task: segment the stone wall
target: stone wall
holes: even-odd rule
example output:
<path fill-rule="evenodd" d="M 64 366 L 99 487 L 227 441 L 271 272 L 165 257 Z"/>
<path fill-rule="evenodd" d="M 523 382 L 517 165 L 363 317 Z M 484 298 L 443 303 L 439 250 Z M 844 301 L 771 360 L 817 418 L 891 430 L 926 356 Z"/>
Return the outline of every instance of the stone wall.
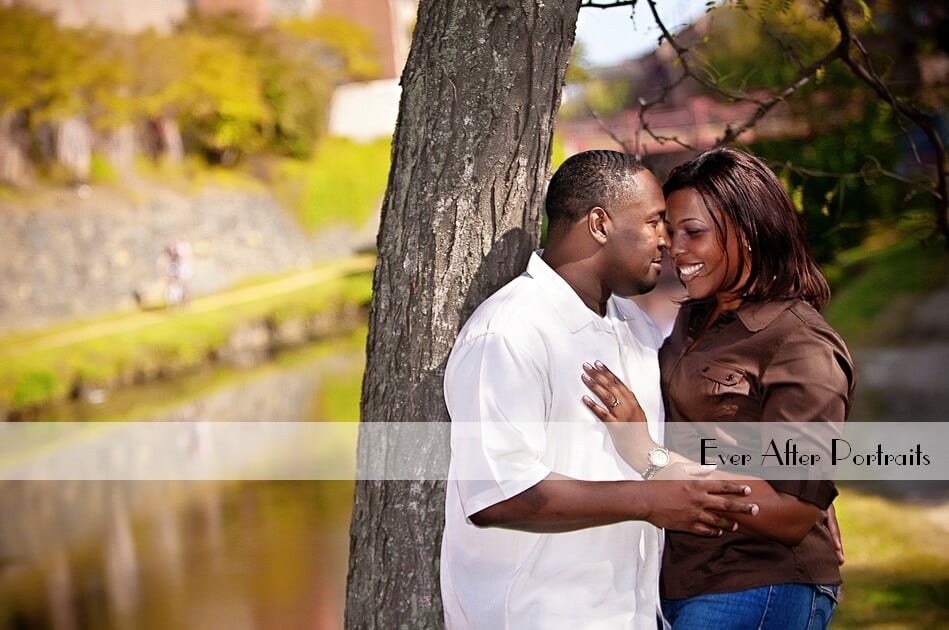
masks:
<path fill-rule="evenodd" d="M 4 199 L 0 205 L 0 334 L 137 307 L 136 295 L 150 295 L 165 285 L 159 254 L 170 239 L 186 239 L 193 249 L 193 276 L 189 285 L 194 296 L 221 290 L 244 278 L 292 270 L 374 246 L 375 222 L 361 230 L 333 227 L 313 236 L 306 236 L 276 200 L 264 194 L 211 189 L 189 196 L 165 190 L 153 191 L 142 201 L 131 201 L 115 193 L 82 187 L 74 191 L 66 191 L 28 202 L 29 207 Z"/>

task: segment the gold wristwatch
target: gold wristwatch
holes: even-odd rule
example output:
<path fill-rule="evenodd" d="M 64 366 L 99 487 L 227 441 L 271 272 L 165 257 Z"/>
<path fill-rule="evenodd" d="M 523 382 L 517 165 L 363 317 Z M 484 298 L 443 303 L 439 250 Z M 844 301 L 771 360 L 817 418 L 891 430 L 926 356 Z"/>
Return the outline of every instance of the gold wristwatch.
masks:
<path fill-rule="evenodd" d="M 650 480 L 662 469 L 670 463 L 671 459 L 668 449 L 661 446 L 657 446 L 650 450 L 647 456 L 648 465 L 642 474 L 643 480 Z"/>

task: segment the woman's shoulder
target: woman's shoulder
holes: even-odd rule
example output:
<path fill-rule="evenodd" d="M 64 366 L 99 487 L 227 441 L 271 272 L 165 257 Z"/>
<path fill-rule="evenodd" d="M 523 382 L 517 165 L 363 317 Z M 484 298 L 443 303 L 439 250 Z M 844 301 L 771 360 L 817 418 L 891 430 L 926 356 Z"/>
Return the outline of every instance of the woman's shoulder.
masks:
<path fill-rule="evenodd" d="M 811 305 L 802 300 L 795 299 L 778 319 L 780 328 L 786 342 L 796 341 L 797 345 L 801 344 L 825 347 L 837 354 L 845 357 L 848 362 L 852 362 L 847 344 L 837 331 L 829 324 L 821 313 Z"/>
<path fill-rule="evenodd" d="M 800 299 L 794 299 L 786 312 L 788 317 L 792 319 L 792 323 L 798 327 L 832 335 L 839 338 L 839 334 L 836 331 L 827 321 L 821 312 L 805 301 Z"/>

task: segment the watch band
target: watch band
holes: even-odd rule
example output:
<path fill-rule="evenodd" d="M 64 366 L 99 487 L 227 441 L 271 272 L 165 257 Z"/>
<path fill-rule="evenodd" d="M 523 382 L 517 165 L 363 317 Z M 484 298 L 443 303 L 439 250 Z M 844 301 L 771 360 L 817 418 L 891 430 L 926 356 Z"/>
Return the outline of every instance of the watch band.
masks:
<path fill-rule="evenodd" d="M 660 470 L 665 466 L 657 466 L 653 464 L 649 464 L 642 474 L 642 478 L 645 480 L 649 480 Z"/>
<path fill-rule="evenodd" d="M 659 471 L 668 465 L 671 461 L 669 450 L 661 446 L 657 446 L 650 450 L 647 456 L 648 465 L 642 474 L 643 480 L 650 480 Z M 654 454 L 662 454 L 664 461 L 657 463 L 654 462 Z"/>

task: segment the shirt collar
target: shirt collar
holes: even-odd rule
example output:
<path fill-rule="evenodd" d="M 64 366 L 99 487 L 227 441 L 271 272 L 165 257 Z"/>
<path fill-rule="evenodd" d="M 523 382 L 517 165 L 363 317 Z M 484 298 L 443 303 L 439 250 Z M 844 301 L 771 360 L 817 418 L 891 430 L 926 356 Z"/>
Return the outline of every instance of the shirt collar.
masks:
<path fill-rule="evenodd" d="M 572 287 L 542 259 L 540 255 L 543 250 L 535 250 L 529 260 L 526 273 L 535 280 L 551 301 L 555 310 L 564 321 L 571 332 L 575 333 L 581 329 L 591 324 L 598 327 L 608 326 L 601 317 L 589 309 Z M 608 316 L 610 311 L 608 306 Z"/>
<path fill-rule="evenodd" d="M 748 301 L 742 303 L 737 309 L 724 312 L 719 316 L 720 325 L 738 319 L 748 332 L 757 332 L 767 327 L 782 313 L 793 305 L 798 300 L 792 299 L 784 299 L 760 302 Z M 694 336 L 697 332 L 713 309 L 715 304 L 714 297 L 697 300 L 692 300 L 686 303 L 690 311 L 688 320 L 690 328 L 689 335 Z"/>
<path fill-rule="evenodd" d="M 607 306 L 612 305 L 613 309 L 613 315 L 617 320 L 626 321 L 633 319 L 638 319 L 638 314 L 642 312 L 638 305 L 633 300 L 628 298 L 624 299 L 613 299 L 617 296 L 611 296 Z"/>
<path fill-rule="evenodd" d="M 792 299 L 786 299 L 761 302 L 745 302 L 740 305 L 736 313 L 738 318 L 744 326 L 750 332 L 757 332 L 765 328 L 773 322 L 779 315 L 792 306 L 798 300 Z"/>

